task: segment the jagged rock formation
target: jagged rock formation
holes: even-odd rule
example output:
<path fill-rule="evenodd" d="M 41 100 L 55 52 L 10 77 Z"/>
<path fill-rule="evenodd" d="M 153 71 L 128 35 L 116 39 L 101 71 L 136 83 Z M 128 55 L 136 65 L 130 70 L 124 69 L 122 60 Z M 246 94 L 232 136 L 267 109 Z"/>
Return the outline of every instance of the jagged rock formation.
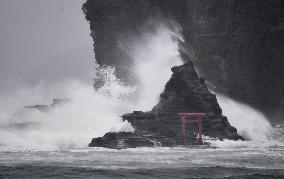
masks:
<path fill-rule="evenodd" d="M 181 46 L 191 59 L 182 54 L 184 60 L 186 64 L 172 69 L 173 75 L 161 97 L 160 103 L 148 112 L 136 112 L 123 116 L 124 120 L 130 121 L 137 131 L 136 136 L 140 137 L 146 134 L 165 136 L 177 142 L 179 121 L 176 113 L 181 111 L 192 112 L 204 112 L 208 115 L 204 118 L 205 135 L 223 138 L 242 139 L 224 117 L 214 95 L 209 93 L 204 78 L 198 78 L 193 66 L 192 61 L 200 73 L 204 77 L 215 86 L 217 91 L 224 93 L 233 98 L 251 105 L 263 111 L 268 115 L 276 113 L 283 116 L 284 106 L 284 63 L 282 63 L 284 54 L 284 0 L 225 0 L 138 0 L 134 1 L 126 0 L 87 0 L 83 7 L 86 18 L 90 23 L 91 35 L 94 41 L 94 50 L 98 64 L 115 66 L 117 77 L 129 83 L 133 83 L 131 68 L 132 63 L 131 59 L 124 51 L 120 49 L 119 42 L 124 39 L 129 39 L 130 34 L 138 34 L 142 31 L 151 29 L 152 27 L 148 20 L 159 19 L 168 24 L 171 19 L 180 24 L 185 41 Z M 109 138 L 105 138 L 107 142 Z"/>
<path fill-rule="evenodd" d="M 160 127 L 173 126 L 178 126 L 179 128 L 180 122 L 176 114 L 181 111 L 190 112 L 202 112 L 207 114 L 203 120 L 204 134 L 208 136 L 237 140 L 242 138 L 237 134 L 236 129 L 230 125 L 226 117 L 222 116 L 222 111 L 220 107 L 217 102 L 216 96 L 208 91 L 207 87 L 205 83 L 205 79 L 199 77 L 194 69 L 194 65 L 190 61 L 185 54 L 181 53 L 181 55 L 185 61 L 189 61 L 187 63 L 181 66 L 175 67 L 172 68 L 173 75 L 169 81 L 166 85 L 165 90 L 161 95 L 161 99 L 159 104 L 154 107 L 152 111 L 161 119 Z"/>
<path fill-rule="evenodd" d="M 187 55 L 181 52 L 181 57 L 188 62 L 183 65 L 174 67 L 171 69 L 173 73 L 171 78 L 167 83 L 164 91 L 160 97 L 160 101 L 151 111 L 147 112 L 136 111 L 130 114 L 123 115 L 123 120 L 128 120 L 136 130 L 136 133 L 127 135 L 127 136 L 119 134 L 108 133 L 102 138 L 95 138 L 89 146 L 99 146 L 113 148 L 120 148 L 120 143 L 124 144 L 126 140 L 126 144 L 121 146 L 128 146 L 132 147 L 136 145 L 139 146 L 154 146 L 148 140 L 149 135 L 156 143 L 162 146 L 171 146 L 178 145 L 179 143 L 181 121 L 177 114 L 180 112 L 200 112 L 207 113 L 203 120 L 203 131 L 206 136 L 208 136 L 222 139 L 243 140 L 243 138 L 237 134 L 237 130 L 230 125 L 226 117 L 222 115 L 222 111 L 217 102 L 216 96 L 209 92 L 205 83 L 205 79 L 199 78 L 195 70 L 192 62 L 188 59 Z M 186 134 L 186 143 L 190 144 L 194 144 L 194 131 L 191 127 Z M 109 137 L 109 135 L 113 135 L 113 137 Z"/>
<path fill-rule="evenodd" d="M 151 111 L 146 113 L 136 112 L 123 116 L 124 119 L 130 121 L 138 132 L 155 133 L 168 137 L 178 139 L 179 137 L 179 131 L 181 123 L 180 119 L 177 114 L 181 112 L 200 112 L 207 113 L 203 120 L 204 134 L 208 136 L 214 137 L 231 139 L 235 140 L 242 139 L 237 133 L 236 129 L 230 125 L 226 117 L 222 116 L 222 111 L 217 102 L 216 96 L 208 91 L 206 84 L 204 79 L 200 79 L 194 69 L 193 63 L 188 60 L 186 54 L 181 53 L 182 58 L 189 61 L 186 64 L 174 67 L 171 69 L 173 73 L 171 78 L 167 83 L 164 92 L 161 94 L 160 101 Z M 188 132 L 188 137 L 193 136 L 192 133 Z"/>
<path fill-rule="evenodd" d="M 226 94 L 238 100 L 249 104 L 263 111 L 270 116 L 274 113 L 284 111 L 284 65 L 283 61 L 284 51 L 284 1 L 280 0 L 191 0 L 137 0 L 133 1 L 129 0 L 87 0 L 83 7 L 87 19 L 90 23 L 91 31 L 91 35 L 94 40 L 94 44 L 96 59 L 99 64 L 116 66 L 117 70 L 117 76 L 126 81 L 131 81 L 129 67 L 132 63 L 131 59 L 120 49 L 118 44 L 120 40 L 128 37 L 132 33 L 136 34 L 140 32 L 144 24 L 150 19 L 172 19 L 179 23 L 183 29 L 182 33 L 185 38 L 184 48 L 187 50 L 191 58 L 200 72 L 211 82 L 216 86 L 218 91 Z"/>
<path fill-rule="evenodd" d="M 223 138 L 237 140 L 243 138 L 237 134 L 237 130 L 229 124 L 227 118 L 222 115 L 222 111 L 217 103 L 216 96 L 208 91 L 204 78 L 199 78 L 188 55 L 181 51 L 180 53 L 181 57 L 185 63 L 184 65 L 172 68 L 173 75 L 166 85 L 165 90 L 161 95 L 160 101 L 151 111 L 145 112 L 138 111 L 122 116 L 123 120 L 129 121 L 135 128 L 135 133 L 108 133 L 101 138 L 94 138 L 88 146 L 96 146 L 114 148 L 118 148 L 144 146 L 151 146 L 155 145 L 168 146 L 178 145 L 180 132 L 180 119 L 177 114 L 180 112 L 202 112 L 207 113 L 203 121 L 204 134 L 213 137 Z M 132 33 L 139 33 L 141 28 L 151 29 L 151 23 L 146 28 L 144 25 L 150 18 L 167 20 L 173 18 L 183 25 L 187 15 L 187 1 L 182 1 L 170 0 L 166 2 L 161 0 L 154 1 L 152 0 L 134 1 L 120 0 L 116 1 L 106 0 L 88 0 L 83 7 L 87 19 L 90 23 L 92 32 L 91 35 L 93 37 L 96 57 L 97 62 L 101 65 L 110 65 L 116 67 L 116 73 L 118 78 L 122 78 L 131 83 L 129 76 L 131 76 L 131 61 L 127 55 L 119 47 L 118 42 L 123 38 L 128 38 L 127 36 Z M 194 126 L 191 126 L 186 134 L 186 142 L 189 144 L 195 144 Z M 188 31 L 184 28 L 184 33 Z M 183 44 L 184 48 L 187 45 Z"/>

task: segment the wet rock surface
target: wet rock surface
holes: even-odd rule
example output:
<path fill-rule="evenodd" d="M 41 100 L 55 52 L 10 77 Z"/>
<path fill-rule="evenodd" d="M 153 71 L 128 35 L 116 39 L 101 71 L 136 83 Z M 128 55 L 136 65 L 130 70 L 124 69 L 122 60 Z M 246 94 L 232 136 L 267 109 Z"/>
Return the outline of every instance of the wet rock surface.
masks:
<path fill-rule="evenodd" d="M 184 112 L 194 113 L 197 112 L 201 112 L 206 114 L 203 120 L 203 131 L 204 135 L 220 139 L 243 140 L 241 136 L 237 134 L 237 130 L 230 125 L 226 117 L 222 115 L 222 111 L 218 103 L 215 95 L 208 90 L 204 79 L 200 79 L 194 69 L 193 63 L 189 61 L 188 56 L 184 53 L 180 52 L 182 58 L 188 62 L 183 65 L 174 67 L 171 69 L 173 73 L 171 78 L 167 83 L 164 91 L 160 96 L 160 101 L 152 110 L 147 112 L 137 111 L 122 116 L 123 120 L 130 122 L 137 132 L 133 133 L 107 133 L 103 138 L 94 138 L 89 146 L 96 146 L 112 148 L 137 147 L 146 146 L 170 146 L 179 145 L 181 120 L 177 113 Z M 188 126 L 185 139 L 186 144 L 196 144 L 195 139 L 197 126 L 193 124 Z M 151 142 L 149 139 L 156 142 Z M 123 143 L 122 147 L 119 146 Z"/>
<path fill-rule="evenodd" d="M 171 139 L 164 136 L 152 134 L 148 134 L 142 135 L 135 132 L 136 133 L 128 132 L 122 132 L 118 133 L 111 132 L 107 133 L 102 137 L 94 138 L 93 138 L 90 144 L 89 143 L 89 147 L 102 147 L 116 149 L 130 148 L 143 147 L 153 147 L 170 146 L 174 146 L 175 142 Z"/>
<path fill-rule="evenodd" d="M 178 23 L 183 28 L 181 32 L 185 39 L 180 45 L 184 50 L 180 52 L 181 57 L 186 64 L 171 68 L 173 73 L 171 78 L 166 85 L 164 91 L 160 97 L 160 102 L 150 111 L 145 112 L 137 111 L 122 116 L 123 120 L 129 121 L 135 129 L 135 133 L 108 133 L 104 137 L 93 139 L 89 146 L 97 146 L 113 148 L 118 148 L 118 143 L 124 143 L 126 147 L 141 146 L 153 146 L 146 136 L 150 136 L 163 146 L 179 145 L 180 129 L 181 121 L 177 113 L 184 112 L 201 112 L 206 114 L 203 120 L 203 131 L 205 135 L 222 139 L 228 139 L 237 140 L 243 138 L 237 134 L 237 130 L 230 125 L 226 117 L 222 115 L 222 111 L 217 101 L 216 96 L 209 91 L 206 85 L 206 79 L 199 77 L 194 68 L 193 61 L 199 67 L 205 76 L 219 86 L 225 89 L 222 91 L 233 91 L 240 96 L 245 96 L 238 86 L 247 85 L 247 95 L 252 88 L 251 83 L 246 80 L 241 81 L 244 76 L 248 77 L 250 73 L 242 73 L 248 75 L 240 75 L 238 70 L 245 70 L 248 68 L 241 68 L 243 64 L 241 60 L 236 60 L 234 65 L 227 66 L 233 62 L 229 59 L 236 59 L 240 53 L 236 54 L 234 50 L 239 48 L 245 41 L 247 34 L 241 33 L 234 31 L 235 26 L 246 29 L 242 23 L 246 18 L 239 19 L 240 15 L 248 16 L 252 16 L 257 13 L 259 9 L 252 11 L 252 15 L 244 13 L 255 6 L 260 7 L 265 7 L 265 3 L 257 1 L 251 1 L 250 3 L 243 1 L 239 3 L 233 0 L 225 1 L 167 0 L 145 0 L 141 1 L 115 0 L 88 0 L 83 6 L 83 10 L 90 24 L 91 36 L 94 41 L 94 49 L 97 63 L 100 65 L 114 66 L 116 70 L 116 77 L 128 84 L 135 84 L 135 76 L 132 72 L 133 61 L 124 50 L 120 48 L 119 43 L 125 40 L 133 40 L 130 35 L 134 34 L 139 35 L 145 30 L 154 30 L 156 20 L 160 20 L 167 24 L 168 23 L 172 25 L 172 20 Z M 194 124 L 188 126 L 186 134 L 186 143 L 195 143 L 195 133 L 197 128 Z M 233 39 L 239 42 L 237 47 L 227 44 L 225 48 L 221 44 L 230 39 Z M 218 83 L 221 79 L 237 85 L 227 85 L 222 82 Z M 231 8 L 235 6 L 240 7 L 233 12 Z M 281 2 L 278 1 L 271 6 L 276 6 Z M 160 136 L 170 142 L 163 142 Z M 254 95 L 249 95 L 248 100 L 252 99 Z M 211 71 L 216 72 L 217 76 L 212 75 Z M 217 61 L 210 60 L 214 57 Z M 210 64 L 210 70 L 206 70 Z M 249 56 L 250 60 L 255 57 Z M 242 13 L 242 9 L 247 10 Z M 258 23 L 252 19 L 252 22 Z M 200 57 L 201 60 L 197 62 Z"/>
<path fill-rule="evenodd" d="M 228 0 L 224 1 L 218 0 L 139 0 L 132 1 L 126 0 L 87 0 L 83 8 L 87 19 L 90 23 L 91 35 L 94 40 L 94 49 L 97 63 L 101 65 L 111 65 L 116 67 L 116 73 L 118 78 L 131 82 L 133 75 L 129 69 L 133 63 L 124 51 L 119 48 L 118 44 L 121 39 L 127 39 L 132 34 L 138 34 L 145 31 L 145 24 L 154 19 L 160 19 L 165 22 L 173 20 L 181 26 L 182 30 L 181 32 L 185 39 L 183 46 L 188 52 L 199 71 L 204 76 L 216 87 L 218 91 L 227 95 L 236 100 L 246 103 L 263 112 L 272 119 L 282 119 L 284 108 L 284 66 L 283 59 L 284 53 L 283 49 L 284 41 L 284 0 L 252 0 L 248 1 L 240 0 Z M 146 29 L 152 29 L 150 24 Z"/>

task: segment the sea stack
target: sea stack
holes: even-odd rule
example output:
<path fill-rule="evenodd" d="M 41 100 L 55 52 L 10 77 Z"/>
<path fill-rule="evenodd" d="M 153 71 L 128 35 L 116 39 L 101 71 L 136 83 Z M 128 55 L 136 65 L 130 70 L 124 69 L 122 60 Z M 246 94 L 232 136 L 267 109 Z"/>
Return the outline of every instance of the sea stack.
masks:
<path fill-rule="evenodd" d="M 208 90 L 206 83 L 206 79 L 199 76 L 195 70 L 193 61 L 186 51 L 186 41 L 180 43 L 180 56 L 184 63 L 183 65 L 170 68 L 172 75 L 166 85 L 164 90 L 160 96 L 160 102 L 150 111 L 140 111 L 138 109 L 132 113 L 123 115 L 121 119 L 129 121 L 135 129 L 135 133 L 107 133 L 105 136 L 93 139 L 89 145 L 91 147 L 96 146 L 100 147 L 117 148 L 148 146 L 175 146 L 180 144 L 180 132 L 181 120 L 177 113 L 184 112 L 192 113 L 195 112 L 201 112 L 206 114 L 203 120 L 203 131 L 204 135 L 220 139 L 243 140 L 242 136 L 238 135 L 236 128 L 230 125 L 226 117 L 222 115 L 222 111 L 214 94 Z M 182 19 L 187 12 L 185 1 L 175 1 L 171 0 L 166 2 L 150 0 L 132 2 L 124 0 L 113 1 L 109 0 L 89 0 L 83 5 L 83 10 L 86 15 L 86 19 L 90 22 L 91 35 L 94 41 L 94 49 L 96 56 L 96 60 L 99 65 L 107 65 L 116 67 L 116 77 L 127 83 L 133 83 L 132 78 L 128 78 L 131 74 L 130 68 L 132 64 L 128 56 L 117 46 L 118 40 L 131 34 L 140 32 L 140 28 L 151 19 L 170 19 L 176 20 L 178 24 L 183 24 Z M 186 144 L 196 144 L 193 137 L 195 132 L 195 126 L 191 125 L 186 135 Z M 183 29 L 184 34 L 187 29 Z"/>

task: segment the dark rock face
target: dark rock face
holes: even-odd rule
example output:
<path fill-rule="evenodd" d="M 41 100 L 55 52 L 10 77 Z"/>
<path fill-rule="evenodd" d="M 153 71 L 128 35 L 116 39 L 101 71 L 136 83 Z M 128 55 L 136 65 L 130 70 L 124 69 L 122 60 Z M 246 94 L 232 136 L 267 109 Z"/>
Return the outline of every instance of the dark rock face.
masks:
<path fill-rule="evenodd" d="M 164 23 L 170 23 L 168 19 L 172 19 L 172 16 L 178 16 L 181 18 L 184 12 L 185 5 L 185 1 L 167 0 L 168 1 L 160 0 L 137 0 L 133 1 L 125 0 L 88 0 L 83 6 L 83 10 L 86 16 L 86 18 L 90 23 L 91 35 L 94 41 L 94 49 L 97 63 L 101 65 L 114 66 L 116 67 L 116 73 L 117 77 L 129 84 L 135 83 L 131 69 L 133 62 L 131 58 L 125 52 L 120 46 L 120 42 L 124 40 L 131 40 L 131 35 L 138 35 L 145 30 L 150 31 L 155 29 L 155 22 L 150 22 L 152 21 L 164 19 Z M 162 13 L 161 8 L 168 13 Z"/>
<path fill-rule="evenodd" d="M 203 131 L 204 135 L 222 139 L 243 140 L 243 138 L 237 134 L 237 130 L 230 125 L 226 117 L 222 115 L 222 111 L 217 102 L 216 96 L 208 91 L 206 84 L 204 79 L 200 79 L 194 69 L 193 63 L 189 61 L 187 55 L 181 52 L 181 57 L 188 62 L 183 65 L 174 67 L 171 69 L 173 73 L 171 78 L 167 83 L 164 91 L 160 97 L 160 101 L 150 112 L 134 111 L 133 113 L 122 116 L 123 120 L 126 120 L 132 124 L 136 131 L 135 133 L 108 133 L 102 138 L 94 138 L 89 146 L 115 148 L 135 147 L 144 146 L 173 146 L 179 144 L 180 130 L 181 122 L 180 118 L 177 114 L 181 112 L 198 112 L 207 113 L 203 120 Z M 195 134 L 194 134 L 196 126 L 192 125 L 187 128 L 185 143 L 188 144 L 195 144 Z"/>
<path fill-rule="evenodd" d="M 159 135 L 163 135 L 170 138 L 179 139 L 179 131 L 181 123 L 180 117 L 176 114 L 182 112 L 198 112 L 207 113 L 203 120 L 204 134 L 208 136 L 235 140 L 242 139 L 237 133 L 236 129 L 230 125 L 226 117 L 222 115 L 222 111 L 217 102 L 215 95 L 209 92 L 203 79 L 200 79 L 194 69 L 193 63 L 190 61 L 183 65 L 174 67 L 172 69 L 173 74 L 171 78 L 167 83 L 164 91 L 160 97 L 160 102 L 149 112 L 144 113 L 140 112 L 136 112 L 123 116 L 124 119 L 129 121 L 137 130 L 142 132 L 158 133 Z M 188 138 L 193 135 L 194 130 L 188 130 L 192 132 L 187 132 Z M 187 56 L 183 53 L 181 53 L 182 58 L 186 60 Z"/>
<path fill-rule="evenodd" d="M 123 132 L 117 133 L 109 132 L 102 137 L 96 138 L 93 139 L 89 145 L 89 147 L 102 147 L 116 149 L 130 148 L 143 147 L 153 147 L 168 146 L 172 146 L 175 144 L 173 140 L 165 137 L 166 136 L 152 135 L 138 135 L 137 133 L 127 132 Z"/>
<path fill-rule="evenodd" d="M 120 148 L 146 146 L 173 146 L 179 144 L 180 130 L 181 121 L 177 114 L 181 112 L 202 112 L 207 114 L 203 120 L 204 134 L 208 136 L 224 139 L 243 140 L 243 138 L 237 134 L 237 130 L 230 125 L 226 117 L 222 115 L 222 111 L 219 106 L 215 95 L 209 92 L 205 83 L 205 78 L 199 78 L 189 57 L 184 51 L 189 51 L 194 48 L 186 41 L 192 38 L 194 33 L 190 27 L 194 22 L 194 13 L 199 13 L 191 11 L 199 1 L 171 0 L 166 1 L 162 0 L 139 0 L 135 1 L 123 0 L 88 0 L 83 7 L 87 20 L 90 21 L 91 35 L 94 40 L 94 49 L 96 56 L 97 63 L 101 65 L 116 66 L 116 74 L 118 78 L 125 80 L 125 82 L 132 83 L 131 78 L 132 74 L 131 69 L 132 61 L 119 46 L 120 39 L 128 39 L 131 34 L 137 34 L 141 33 L 141 29 L 149 31 L 154 28 L 148 20 L 158 19 L 162 20 L 166 23 L 172 23 L 169 21 L 174 20 L 182 25 L 186 42 L 182 44 L 184 50 L 179 53 L 186 64 L 172 68 L 173 75 L 166 85 L 164 92 L 160 95 L 160 101 L 152 110 L 147 112 L 135 111 L 130 114 L 126 114 L 121 118 L 130 122 L 135 129 L 135 133 L 128 133 L 124 132 L 116 133 L 107 133 L 105 136 L 93 139 L 89 146 L 115 148 Z M 195 133 L 196 126 L 191 125 L 187 128 L 186 137 L 186 144 L 195 144 Z M 205 1 L 200 1 L 204 6 Z M 206 3 L 212 4 L 211 1 Z M 193 55 L 192 59 L 196 58 Z"/>
<path fill-rule="evenodd" d="M 182 26 L 187 30 L 183 33 L 186 38 L 187 43 L 187 49 L 192 49 L 196 58 L 194 63 L 206 78 L 216 86 L 219 92 L 224 93 L 237 100 L 248 104 L 264 112 L 272 119 L 278 111 L 284 111 L 284 74 L 283 51 L 284 43 L 284 1 L 278 0 L 230 0 L 226 1 L 216 0 L 210 1 L 202 0 L 187 1 L 188 7 L 192 9 L 188 11 L 191 20 L 182 22 Z M 210 63 L 210 68 L 207 67 Z"/>
<path fill-rule="evenodd" d="M 97 62 L 102 65 L 111 65 L 117 68 L 117 76 L 126 81 L 131 81 L 131 70 L 129 70 L 132 63 L 131 59 L 119 48 L 119 41 L 124 38 L 128 38 L 130 34 L 139 34 L 143 29 L 144 24 L 148 22 L 152 19 L 162 19 L 167 23 L 169 18 L 180 24 L 185 41 L 183 45 L 198 69 L 208 80 L 216 86 L 218 91 L 226 94 L 233 98 L 246 103 L 263 111 L 270 116 L 276 113 L 283 113 L 284 109 L 284 65 L 283 61 L 284 51 L 284 0 L 278 0 L 201 0 L 137 0 L 133 1 L 127 0 L 87 0 L 83 7 L 87 19 L 90 23 L 91 31 L 91 35 L 94 40 L 94 46 Z"/>

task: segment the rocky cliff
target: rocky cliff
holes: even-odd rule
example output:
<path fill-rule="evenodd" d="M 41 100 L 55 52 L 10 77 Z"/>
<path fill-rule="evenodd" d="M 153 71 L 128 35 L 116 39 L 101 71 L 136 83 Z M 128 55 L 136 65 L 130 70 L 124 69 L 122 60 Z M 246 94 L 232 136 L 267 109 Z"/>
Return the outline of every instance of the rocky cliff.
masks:
<path fill-rule="evenodd" d="M 178 121 L 176 113 L 181 111 L 192 112 L 204 112 L 208 115 L 204 118 L 205 134 L 211 136 L 234 139 L 240 139 L 235 130 L 227 121 L 226 117 L 224 117 L 214 95 L 209 92 L 204 82 L 210 82 L 216 91 L 223 93 L 237 100 L 248 104 L 262 111 L 271 118 L 276 118 L 284 114 L 284 65 L 283 61 L 284 51 L 284 1 L 278 0 L 193 0 L 138 0 L 134 1 L 126 0 L 87 0 L 83 7 L 87 19 L 90 23 L 91 35 L 94 41 L 94 48 L 97 63 L 101 65 L 110 65 L 116 67 L 116 75 L 126 83 L 135 83 L 131 68 L 133 61 L 119 46 L 120 40 L 129 39 L 130 34 L 140 34 L 148 23 L 147 30 L 151 29 L 151 21 L 158 19 L 166 23 L 173 21 L 177 22 L 182 28 L 181 32 L 185 40 L 181 47 L 187 55 L 182 54 L 185 65 L 172 68 L 173 75 L 162 94 L 160 103 L 154 107 L 152 111 L 146 112 L 136 112 L 125 115 L 124 119 L 130 121 L 137 129 L 136 137 L 145 133 L 167 137 L 174 139 L 178 136 Z M 193 67 L 193 63 L 201 76 L 206 78 L 199 78 Z"/>
<path fill-rule="evenodd" d="M 226 94 L 235 99 L 248 104 L 262 111 L 271 119 L 275 118 L 277 121 L 277 116 L 280 111 L 284 111 L 284 75 L 283 77 L 284 67 L 283 59 L 284 51 L 284 1 L 278 0 L 225 0 L 227 1 L 219 0 L 188 0 L 186 5 L 192 9 L 188 11 L 190 15 L 189 21 L 183 21 L 183 27 L 187 29 L 184 33 L 187 43 L 187 49 L 191 49 L 191 53 L 195 58 L 194 63 L 201 73 L 211 82 L 216 86 L 219 92 Z M 211 64 L 209 69 L 207 64 Z"/>
<path fill-rule="evenodd" d="M 244 139 L 237 134 L 237 130 L 230 125 L 226 117 L 222 115 L 222 111 L 217 103 L 216 96 L 209 92 L 205 83 L 205 79 L 199 77 L 194 68 L 194 65 L 188 55 L 188 51 L 186 48 L 187 42 L 181 44 L 180 57 L 186 63 L 182 66 L 172 67 L 173 75 L 166 85 L 164 91 L 160 97 L 160 102 L 149 112 L 135 111 L 130 114 L 126 114 L 121 118 L 130 122 L 135 129 L 135 133 L 108 133 L 102 137 L 93 139 L 89 146 L 97 146 L 113 148 L 117 148 L 143 146 L 173 146 L 179 144 L 180 130 L 181 121 L 177 114 L 180 112 L 202 112 L 207 114 L 203 120 L 204 134 L 213 137 L 237 140 Z M 152 29 L 150 21 L 157 19 L 166 23 L 170 23 L 174 20 L 183 25 L 183 34 L 190 32 L 185 27 L 187 17 L 189 17 L 187 1 L 179 1 L 173 0 L 165 1 L 159 0 L 155 1 L 151 0 L 140 0 L 134 1 L 120 0 L 116 1 L 106 0 L 88 0 L 83 7 L 87 20 L 90 21 L 91 35 L 94 41 L 94 49 L 96 56 L 97 63 L 101 65 L 116 66 L 116 75 L 126 83 L 135 83 L 135 79 L 133 82 L 131 67 L 133 63 L 124 50 L 119 48 L 119 42 L 133 33 L 139 34 L 143 28 L 148 31 Z M 194 136 L 195 138 L 196 126 L 190 125 L 186 134 L 186 143 L 191 144 L 195 144 Z"/>
<path fill-rule="evenodd" d="M 90 23 L 91 31 L 91 35 L 94 40 L 94 47 L 96 55 L 96 59 L 99 64 L 111 65 L 116 66 L 117 70 L 116 72 L 118 77 L 132 84 L 130 67 L 132 62 L 124 51 L 118 48 L 117 44 L 120 39 L 127 38 L 130 33 L 139 33 L 143 24 L 153 18 L 166 19 L 172 19 L 181 25 L 182 29 L 182 33 L 185 38 L 184 46 L 202 76 L 205 76 L 213 85 L 217 87 L 216 90 L 238 100 L 246 103 L 264 112 L 271 118 L 281 116 L 284 109 L 284 78 L 283 74 L 284 68 L 283 58 L 284 54 L 284 1 L 280 0 L 190 0 L 137 0 L 133 1 L 129 0 L 87 0 L 83 7 L 87 19 Z"/>

